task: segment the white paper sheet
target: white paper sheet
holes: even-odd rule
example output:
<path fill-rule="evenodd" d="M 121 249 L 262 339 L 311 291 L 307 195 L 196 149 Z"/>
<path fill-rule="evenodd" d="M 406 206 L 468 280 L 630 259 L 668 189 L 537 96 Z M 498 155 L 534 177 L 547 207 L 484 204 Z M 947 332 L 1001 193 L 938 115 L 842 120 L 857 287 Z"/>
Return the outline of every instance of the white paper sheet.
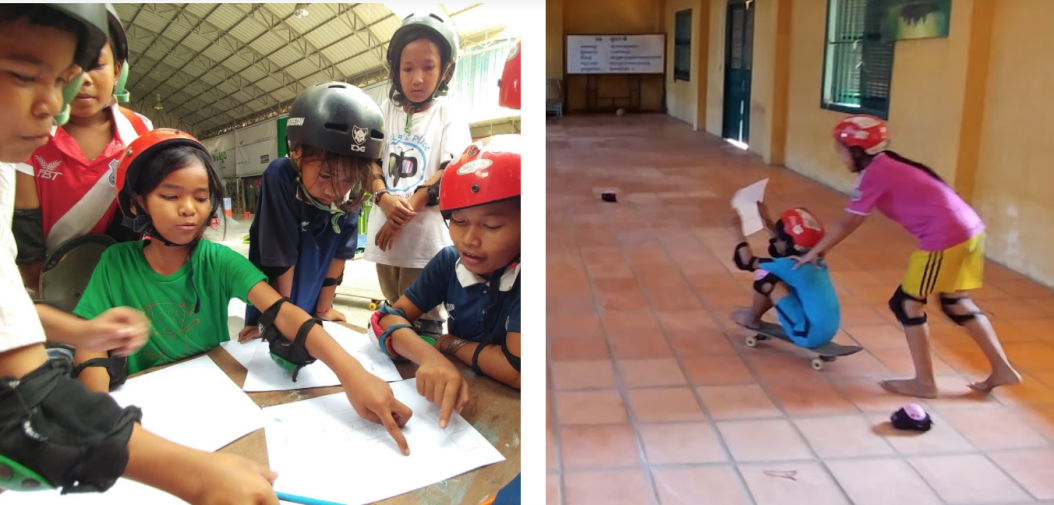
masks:
<path fill-rule="evenodd" d="M 390 384 L 395 396 L 414 411 L 413 415 L 403 430 L 410 449 L 410 456 L 403 456 L 394 441 L 382 426 L 358 416 L 343 393 L 263 409 L 266 420 L 265 432 L 271 468 L 280 474 L 275 484 L 276 491 L 321 500 L 351 504 L 370 503 L 412 491 L 505 459 L 486 439 L 458 414 L 454 413 L 446 430 L 440 429 L 438 423 L 439 406 L 431 403 L 417 393 L 415 378 Z"/>
<path fill-rule="evenodd" d="M 221 346 L 238 362 L 244 367 L 248 368 L 249 363 L 252 359 L 258 347 L 262 344 L 266 348 L 266 343 L 259 339 L 253 340 L 244 344 L 238 342 L 235 335 L 232 340 L 221 343 Z"/>
<path fill-rule="evenodd" d="M 767 178 L 745 187 L 737 191 L 732 198 L 731 205 L 739 215 L 742 223 L 744 236 L 748 236 L 764 229 L 764 224 L 757 209 L 757 202 L 764 202 L 764 195 L 768 180 Z"/>
<path fill-rule="evenodd" d="M 263 427 L 263 419 L 260 408 L 207 356 L 203 356 L 131 379 L 110 394 L 122 406 L 135 405 L 143 410 L 143 427 L 160 436 L 183 445 L 210 452 L 217 450 L 249 433 Z"/>
<path fill-rule="evenodd" d="M 114 486 L 104 493 L 81 493 L 60 495 L 59 491 L 17 492 L 5 492 L 0 495 L 0 505 L 91 505 L 138 504 L 163 505 L 182 505 L 187 503 L 165 492 L 131 480 L 122 478 Z"/>
<path fill-rule="evenodd" d="M 282 369 L 273 362 L 267 344 L 257 345 L 254 355 L 246 367 L 249 371 L 242 389 L 247 392 L 274 391 L 336 386 L 340 383 L 335 373 L 320 360 L 301 369 L 295 383 L 292 380 L 292 372 Z M 364 333 L 359 333 L 335 323 L 325 322 L 323 327 L 349 354 L 360 362 L 367 371 L 388 382 L 403 380 L 392 362 Z"/>

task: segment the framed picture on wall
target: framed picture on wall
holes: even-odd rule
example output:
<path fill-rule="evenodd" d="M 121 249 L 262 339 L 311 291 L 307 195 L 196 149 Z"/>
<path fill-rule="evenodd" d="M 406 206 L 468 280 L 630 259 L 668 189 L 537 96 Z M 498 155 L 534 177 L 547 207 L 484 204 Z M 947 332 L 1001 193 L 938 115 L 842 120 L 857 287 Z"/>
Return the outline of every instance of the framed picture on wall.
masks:
<path fill-rule="evenodd" d="M 951 0 L 887 0 L 888 4 L 883 22 L 883 38 L 888 41 L 912 39 L 937 38 L 946 38 L 949 32 L 950 22 Z"/>

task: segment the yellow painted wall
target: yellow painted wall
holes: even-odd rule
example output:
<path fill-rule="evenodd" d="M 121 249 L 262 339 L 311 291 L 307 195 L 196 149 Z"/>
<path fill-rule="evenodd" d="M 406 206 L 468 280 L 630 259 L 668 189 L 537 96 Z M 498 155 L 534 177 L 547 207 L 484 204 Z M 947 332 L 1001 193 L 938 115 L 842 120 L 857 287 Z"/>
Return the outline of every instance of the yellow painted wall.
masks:
<path fill-rule="evenodd" d="M 563 0 L 546 0 L 546 79 L 564 79 L 564 52 L 563 19 Z"/>
<path fill-rule="evenodd" d="M 1050 285 L 1054 285 L 1054 264 L 1049 260 L 1054 247 L 1054 200 L 1050 196 L 1054 186 L 1054 170 L 1050 153 L 1054 151 L 1054 102 L 1049 99 L 1050 90 L 1054 88 L 1054 33 L 1048 21 L 1054 17 L 1054 2 L 1046 0 L 995 1 L 991 46 L 991 51 L 973 203 L 988 225 L 987 253 L 994 259 Z"/>
<path fill-rule="evenodd" d="M 707 66 L 708 74 L 706 97 L 707 102 L 706 107 L 705 130 L 712 135 L 721 136 L 724 89 L 724 69 L 727 5 L 727 0 L 703 0 L 708 1 L 710 10 L 709 29 L 709 45 Z"/>
<path fill-rule="evenodd" d="M 698 130 L 697 113 L 697 100 L 699 92 L 700 73 L 699 62 L 700 39 L 701 35 L 698 20 L 703 2 L 699 0 L 666 0 L 665 5 L 665 25 L 669 30 L 667 34 L 666 89 L 666 97 L 668 114 L 690 124 Z M 673 75 L 674 61 L 674 43 L 675 17 L 677 12 L 690 8 L 692 12 L 691 57 L 692 63 L 691 69 L 690 81 L 675 80 Z"/>

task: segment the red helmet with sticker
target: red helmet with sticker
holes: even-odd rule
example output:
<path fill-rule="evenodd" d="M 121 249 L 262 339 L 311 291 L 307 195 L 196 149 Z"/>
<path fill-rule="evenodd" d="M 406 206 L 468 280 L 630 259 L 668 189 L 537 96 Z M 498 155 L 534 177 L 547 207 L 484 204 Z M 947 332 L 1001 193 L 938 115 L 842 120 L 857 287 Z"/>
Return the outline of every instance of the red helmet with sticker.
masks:
<path fill-rule="evenodd" d="M 877 117 L 869 115 L 855 115 L 844 119 L 834 128 L 833 135 L 837 141 L 849 147 L 859 147 L 869 154 L 876 154 L 886 149 L 889 143 L 888 129 L 885 121 Z"/>
<path fill-rule="evenodd" d="M 511 47 L 506 61 L 501 79 L 499 81 L 499 106 L 507 108 L 519 110 L 521 102 L 520 79 L 521 74 L 520 53 L 520 40 L 517 40 L 515 45 Z"/>
<path fill-rule="evenodd" d="M 817 217 L 807 210 L 803 208 L 795 208 L 784 211 L 780 218 L 783 233 L 789 236 L 795 246 L 805 248 L 813 248 L 821 241 L 824 236 L 825 232 L 823 224 Z"/>
<path fill-rule="evenodd" d="M 461 157 L 449 165 L 443 174 L 440 186 L 440 210 L 445 218 L 449 218 L 450 212 L 455 210 L 488 204 L 519 197 L 521 193 L 520 170 L 521 160 L 521 135 L 497 135 L 482 139 L 474 143 L 465 150 Z"/>

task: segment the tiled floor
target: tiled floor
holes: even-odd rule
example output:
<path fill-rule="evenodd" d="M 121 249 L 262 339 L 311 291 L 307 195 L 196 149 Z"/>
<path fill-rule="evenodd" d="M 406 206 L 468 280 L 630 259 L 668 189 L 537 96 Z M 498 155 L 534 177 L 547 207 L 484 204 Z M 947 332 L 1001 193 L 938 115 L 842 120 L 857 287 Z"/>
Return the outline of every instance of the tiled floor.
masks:
<path fill-rule="evenodd" d="M 844 328 L 837 341 L 863 344 L 867 350 L 813 372 L 804 354 L 778 342 L 747 349 L 743 332 L 726 320 L 729 310 L 748 301 L 751 276 L 735 271 L 730 259 L 735 241 L 726 230 L 730 195 L 739 187 L 768 176 L 768 205 L 775 213 L 790 205 L 806 204 L 828 222 L 839 216 L 846 197 L 784 169 L 766 167 L 759 159 L 663 116 L 600 116 L 553 119 L 547 124 L 548 251 L 548 495 L 550 505 L 751 504 L 761 505 L 1054 503 L 1054 292 L 993 263 L 986 267 L 986 287 L 975 296 L 991 318 L 1011 358 L 1025 376 L 1025 384 L 981 397 L 964 386 L 988 372 L 982 355 L 965 334 L 936 313 L 930 317 L 942 397 L 923 403 L 937 422 L 932 432 L 912 436 L 891 429 L 886 420 L 906 400 L 882 392 L 876 380 L 912 371 L 903 335 L 886 306 L 914 244 L 908 235 L 884 218 L 874 218 L 828 256 L 843 307 Z M 603 188 L 618 188 L 618 203 L 603 203 L 598 195 Z"/>

